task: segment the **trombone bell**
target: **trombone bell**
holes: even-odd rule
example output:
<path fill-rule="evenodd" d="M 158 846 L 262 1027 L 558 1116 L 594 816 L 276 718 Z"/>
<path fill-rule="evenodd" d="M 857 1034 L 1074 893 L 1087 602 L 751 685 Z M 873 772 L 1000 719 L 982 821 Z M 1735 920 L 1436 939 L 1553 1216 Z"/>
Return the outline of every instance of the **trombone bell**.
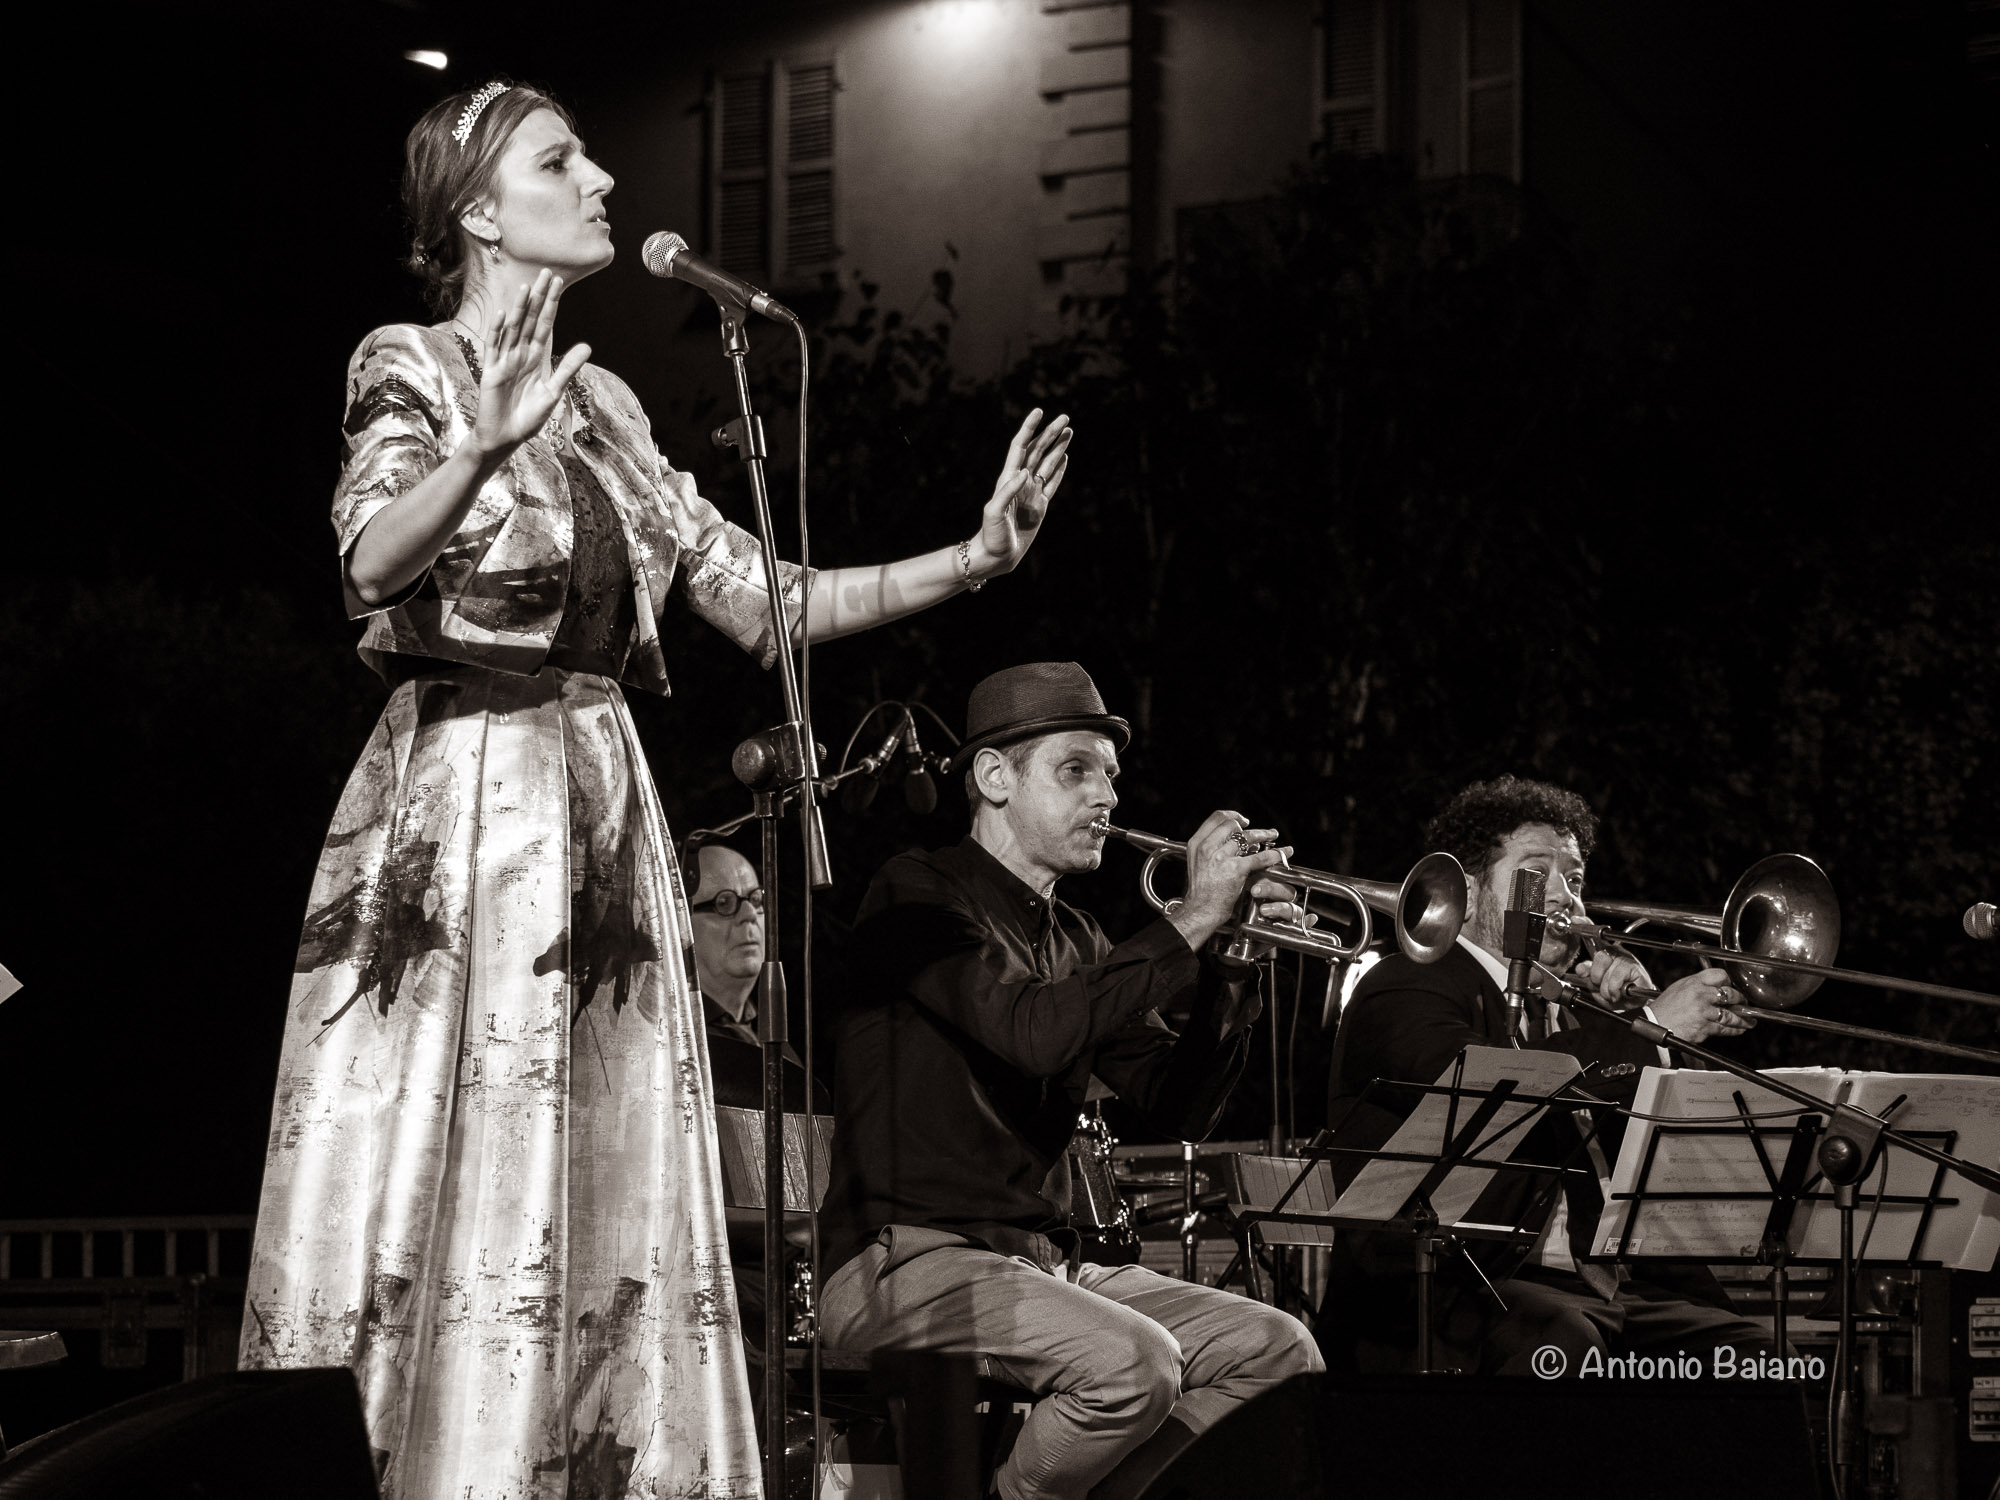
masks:
<path fill-rule="evenodd" d="M 1813 860 L 1797 854 L 1775 854 L 1755 862 L 1735 884 L 1724 904 L 1718 938 L 1723 949 L 1825 965 L 1833 964 L 1839 949 L 1841 922 L 1838 902 L 1828 877 Z M 1823 983 L 1823 976 L 1775 967 L 1767 969 L 1739 969 L 1739 983 L 1761 1003 L 1777 1010 L 1797 1007 Z"/>
<path fill-rule="evenodd" d="M 1830 967 L 1838 954 L 1841 926 L 1839 903 L 1828 878 L 1817 864 L 1805 856 L 1787 853 L 1768 856 L 1756 862 L 1737 880 L 1720 911 L 1636 902 L 1590 901 L 1593 912 L 1627 923 L 1627 932 L 1648 922 L 1698 933 L 1717 942 L 1719 958 L 1768 957 L 1779 962 L 1768 969 L 1735 963 L 1730 965 L 1740 987 L 1759 1004 L 1774 1009 L 1795 1009 L 1819 987 L 1825 976 L 1778 966 L 1791 961 Z"/>

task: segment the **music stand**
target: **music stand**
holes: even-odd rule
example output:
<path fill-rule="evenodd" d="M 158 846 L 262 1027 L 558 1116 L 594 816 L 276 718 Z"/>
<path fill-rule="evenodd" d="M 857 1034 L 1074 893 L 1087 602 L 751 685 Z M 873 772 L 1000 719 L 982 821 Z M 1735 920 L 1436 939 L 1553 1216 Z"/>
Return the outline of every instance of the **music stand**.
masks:
<path fill-rule="evenodd" d="M 1928 1079 L 1830 1073 L 1812 1079 L 1831 1090 L 1818 1109 L 1800 1109 L 1789 1123 L 1760 1123 L 1772 1113 L 1754 1111 L 1742 1085 L 1729 1090 L 1735 1120 L 1698 1114 L 1685 1121 L 1643 1117 L 1621 1157 L 1593 1245 L 1618 1260 L 1659 1259 L 1763 1264 L 1771 1266 L 1774 1334 L 1781 1356 L 1788 1337 L 1788 1265 L 1799 1261 L 1839 1265 L 1844 1286 L 1855 1268 L 1851 1222 L 1862 1180 L 1882 1161 L 1882 1191 L 1867 1195 L 1875 1215 L 1886 1209 L 1915 1213 L 1907 1251 L 1869 1259 L 1913 1268 L 1980 1260 L 1976 1237 L 1960 1233 L 1966 1199 L 1945 1195 L 1948 1168 L 1933 1161 L 1920 1191 L 1888 1192 L 1892 1158 L 1877 1156 L 1848 1183 L 1831 1182 L 1817 1158 L 1830 1122 L 1853 1109 L 1847 1092 L 1865 1078 L 1870 1093 L 1906 1084 L 1875 1120 L 1885 1124 Z M 1701 1110 L 1720 1101 L 1670 1092 L 1671 1073 L 1649 1069 L 1634 1107 L 1641 1115 Z M 1946 1154 L 1959 1148 L 1959 1130 L 1904 1128 L 1904 1138 L 1933 1139 Z M 1833 1244 L 1824 1217 L 1830 1203 L 1841 1231 Z M 1780 1166 L 1771 1147 L 1780 1137 L 1787 1142 Z M 1942 1225 L 1942 1244 L 1932 1245 L 1932 1230 Z M 1696 1087 L 1717 1090 L 1720 1083 L 1703 1079 Z"/>
<path fill-rule="evenodd" d="M 1364 1090 L 1356 1107 L 1380 1091 L 1417 1096 L 1417 1105 L 1380 1150 L 1333 1146 L 1331 1131 L 1324 1130 L 1306 1147 L 1303 1165 L 1269 1209 L 1250 1207 L 1235 1215 L 1246 1228 L 1262 1223 L 1320 1226 L 1329 1236 L 1338 1229 L 1409 1232 L 1417 1284 L 1417 1336 L 1420 1373 L 1437 1373 L 1431 1307 L 1432 1281 L 1439 1255 L 1460 1249 L 1498 1301 L 1498 1293 L 1465 1248 L 1471 1239 L 1511 1242 L 1524 1249 L 1539 1234 L 1524 1227 L 1571 1172 L 1589 1170 L 1575 1165 L 1590 1138 L 1582 1134 L 1561 1164 L 1515 1162 L 1509 1158 L 1536 1121 L 1553 1104 L 1565 1101 L 1565 1092 L 1581 1071 L 1575 1059 L 1564 1053 L 1473 1046 L 1464 1048 L 1432 1085 L 1376 1078 Z M 1466 1217 L 1501 1172 L 1550 1178 L 1511 1224 L 1480 1223 Z M 1363 1157 L 1365 1163 L 1329 1211 L 1298 1213 L 1287 1208 L 1321 1163 L 1337 1155 Z"/>

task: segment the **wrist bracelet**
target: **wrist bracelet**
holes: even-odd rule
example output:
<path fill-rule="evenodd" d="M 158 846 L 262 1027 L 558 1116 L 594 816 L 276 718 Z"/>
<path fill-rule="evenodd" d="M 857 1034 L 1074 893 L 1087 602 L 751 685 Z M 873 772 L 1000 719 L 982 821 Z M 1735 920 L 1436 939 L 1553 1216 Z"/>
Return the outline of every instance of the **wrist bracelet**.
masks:
<path fill-rule="evenodd" d="M 983 588 L 986 580 L 973 577 L 971 568 L 969 540 L 962 540 L 957 543 L 956 550 L 962 581 L 970 592 L 975 593 Z"/>

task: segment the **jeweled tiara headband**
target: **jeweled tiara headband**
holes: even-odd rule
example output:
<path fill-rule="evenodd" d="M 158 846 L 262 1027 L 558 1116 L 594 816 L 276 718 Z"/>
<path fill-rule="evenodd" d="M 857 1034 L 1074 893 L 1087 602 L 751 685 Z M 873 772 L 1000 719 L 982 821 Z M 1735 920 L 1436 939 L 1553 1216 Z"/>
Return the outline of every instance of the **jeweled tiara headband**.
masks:
<path fill-rule="evenodd" d="M 462 151 L 465 147 L 471 132 L 486 107 L 495 99 L 509 90 L 511 85 L 495 82 L 487 85 L 478 90 L 462 113 L 452 134 Z"/>

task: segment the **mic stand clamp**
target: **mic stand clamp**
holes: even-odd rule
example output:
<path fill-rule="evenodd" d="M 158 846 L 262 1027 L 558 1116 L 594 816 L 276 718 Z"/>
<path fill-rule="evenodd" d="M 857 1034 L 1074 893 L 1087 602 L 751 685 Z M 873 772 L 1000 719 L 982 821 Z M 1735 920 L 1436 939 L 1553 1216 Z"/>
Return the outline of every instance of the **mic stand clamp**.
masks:
<path fill-rule="evenodd" d="M 711 441 L 718 449 L 735 449 L 741 459 L 763 461 L 768 455 L 763 425 L 759 416 L 753 412 L 733 419 L 715 428 L 711 434 Z"/>

